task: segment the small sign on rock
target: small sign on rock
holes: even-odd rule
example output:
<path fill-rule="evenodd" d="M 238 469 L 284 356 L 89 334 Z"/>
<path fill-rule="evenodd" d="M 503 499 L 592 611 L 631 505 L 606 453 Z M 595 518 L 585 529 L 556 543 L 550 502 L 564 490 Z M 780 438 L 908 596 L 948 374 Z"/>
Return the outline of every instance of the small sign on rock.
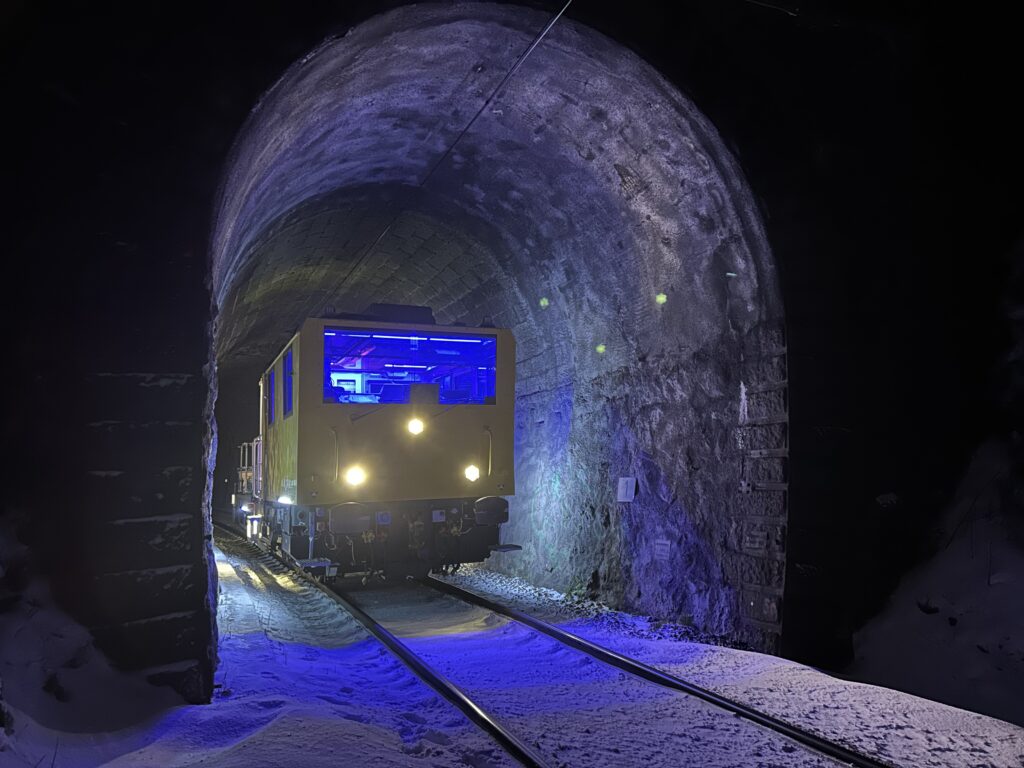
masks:
<path fill-rule="evenodd" d="M 669 560 L 670 552 L 670 541 L 662 538 L 654 541 L 653 551 L 655 560 L 661 562 L 665 562 Z"/>

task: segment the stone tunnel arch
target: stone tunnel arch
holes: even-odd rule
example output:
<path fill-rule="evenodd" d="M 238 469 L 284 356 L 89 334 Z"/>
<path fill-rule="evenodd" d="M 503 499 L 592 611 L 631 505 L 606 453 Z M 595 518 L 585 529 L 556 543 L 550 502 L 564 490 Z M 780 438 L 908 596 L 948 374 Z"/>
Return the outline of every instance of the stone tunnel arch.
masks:
<path fill-rule="evenodd" d="M 212 284 L 217 313 L 214 344 L 219 377 L 220 477 L 229 474 L 233 445 L 252 436 L 256 421 L 256 377 L 305 317 L 329 310 L 358 311 L 373 301 L 430 305 L 441 322 L 493 323 L 514 329 L 517 339 L 517 489 L 505 538 L 525 546 L 521 553 L 495 556 L 491 566 L 558 589 L 588 588 L 613 605 L 680 621 L 767 651 L 778 647 L 784 569 L 786 420 L 783 314 L 774 263 L 751 193 L 712 125 L 690 101 L 634 53 L 587 27 L 562 18 L 474 122 L 473 117 L 549 19 L 544 13 L 505 4 L 410 5 L 368 20 L 342 38 L 328 40 L 289 69 L 257 105 L 236 141 L 224 176 L 212 246 Z M 616 503 L 615 480 L 635 476 L 640 488 L 633 503 Z"/>

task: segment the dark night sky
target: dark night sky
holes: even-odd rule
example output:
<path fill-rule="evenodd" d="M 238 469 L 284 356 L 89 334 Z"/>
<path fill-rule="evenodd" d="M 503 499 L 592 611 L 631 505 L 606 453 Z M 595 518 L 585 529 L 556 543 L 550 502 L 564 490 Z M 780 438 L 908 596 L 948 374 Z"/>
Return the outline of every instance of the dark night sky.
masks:
<path fill-rule="evenodd" d="M 1011 117 L 1018 81 L 1011 25 L 987 10 L 938 20 L 929 3 L 758 3 L 739 0 L 698 0 L 673 4 L 576 1 L 569 14 L 632 47 L 681 87 L 713 121 L 738 157 L 761 204 L 781 272 L 790 333 L 808 340 L 791 376 L 824 377 L 820 397 L 855 404 L 836 411 L 837 429 L 862 418 L 868 426 L 858 453 L 888 443 L 875 457 L 836 455 L 850 467 L 843 477 L 921 475 L 941 495 L 980 436 L 1001 425 L 993 399 L 996 365 L 1008 342 L 999 308 L 1011 244 L 1021 235 L 1019 120 Z M 23 3 L 2 11 L 10 165 L 6 207 L 15 236 L 7 245 L 8 326 L 16 335 L 17 395 L 7 399 L 9 442 L 24 447 L 24 493 L 47 481 L 46 468 L 76 411 L 67 383 L 88 370 L 197 371 L 204 362 L 206 246 L 218 174 L 232 139 L 253 103 L 288 65 L 329 34 L 337 34 L 395 2 L 293 2 L 268 4 L 155 2 L 126 5 Z M 67 402 L 68 412 L 39 414 L 23 407 L 25 401 L 38 405 Z M 941 444 L 941 449 L 920 453 L 920 442 Z"/>

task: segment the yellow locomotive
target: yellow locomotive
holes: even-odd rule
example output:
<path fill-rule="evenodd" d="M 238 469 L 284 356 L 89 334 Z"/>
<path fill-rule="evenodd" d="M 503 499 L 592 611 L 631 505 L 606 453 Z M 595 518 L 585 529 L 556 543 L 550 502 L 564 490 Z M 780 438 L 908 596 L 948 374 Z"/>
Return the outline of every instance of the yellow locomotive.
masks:
<path fill-rule="evenodd" d="M 249 535 L 263 546 L 326 580 L 345 575 L 418 577 L 520 547 L 500 544 L 499 526 L 508 520 L 508 496 L 514 493 L 513 428 L 515 365 L 515 341 L 510 331 L 491 327 L 437 326 L 426 308 L 398 308 L 417 322 L 384 322 L 388 305 L 374 305 L 374 317 L 346 316 L 308 319 L 261 377 L 260 435 L 253 448 L 253 495 L 245 504 Z"/>

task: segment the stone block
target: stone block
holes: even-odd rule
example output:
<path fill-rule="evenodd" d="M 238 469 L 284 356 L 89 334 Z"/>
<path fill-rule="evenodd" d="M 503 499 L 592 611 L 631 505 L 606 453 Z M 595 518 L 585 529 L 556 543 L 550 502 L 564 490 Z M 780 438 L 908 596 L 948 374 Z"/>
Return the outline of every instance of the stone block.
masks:
<path fill-rule="evenodd" d="M 786 513 L 786 494 L 777 492 L 750 492 L 748 493 L 738 493 L 733 496 L 731 503 L 734 514 L 745 516 L 761 516 L 785 519 Z"/>
<path fill-rule="evenodd" d="M 161 567 L 194 562 L 203 538 L 203 528 L 197 507 L 192 515 L 184 513 L 107 521 L 91 527 L 86 531 L 86 546 L 89 551 L 98 553 L 95 559 L 100 562 L 106 562 L 109 567 L 124 570 Z"/>
<path fill-rule="evenodd" d="M 746 589 L 741 592 L 740 608 L 742 615 L 753 620 L 768 624 L 779 625 L 781 621 L 781 598 L 775 595 Z"/>
<path fill-rule="evenodd" d="M 756 449 L 771 449 L 787 445 L 787 424 L 781 421 L 780 423 L 745 426 L 739 426 L 736 430 L 736 441 L 741 451 Z"/>
<path fill-rule="evenodd" d="M 179 661 L 194 660 L 206 658 L 211 640 L 211 626 L 209 613 L 204 610 L 193 610 L 134 621 L 94 626 L 90 627 L 98 647 L 106 653 L 119 668 L 136 670 L 160 666 Z"/>
<path fill-rule="evenodd" d="M 784 586 L 785 578 L 785 561 L 780 559 L 771 559 L 749 556 L 740 558 L 740 583 L 745 587 L 759 587 L 781 592 Z"/>
<path fill-rule="evenodd" d="M 780 323 L 760 323 L 750 330 L 743 338 L 743 346 L 744 356 L 748 358 L 755 358 L 763 355 L 768 352 L 773 352 L 785 347 L 785 332 Z"/>
<path fill-rule="evenodd" d="M 774 625 L 764 625 L 750 621 L 740 622 L 734 633 L 734 640 L 741 647 L 745 647 L 758 652 L 772 654 L 779 654 L 781 627 Z"/>
<path fill-rule="evenodd" d="M 785 390 L 772 390 L 760 392 L 751 392 L 747 394 L 747 415 L 749 419 L 755 419 L 773 416 L 786 413 Z"/>
<path fill-rule="evenodd" d="M 786 357 L 781 355 L 777 356 L 754 358 L 747 358 L 742 361 L 740 369 L 740 376 L 745 383 L 752 388 L 763 385 L 786 380 L 788 371 Z"/>
<path fill-rule="evenodd" d="M 775 457 L 767 458 L 750 458 L 747 462 L 748 479 L 754 482 L 782 482 L 786 480 L 786 459 Z"/>
<path fill-rule="evenodd" d="M 81 493 L 74 503 L 97 520 L 109 520 L 158 516 L 180 513 L 199 509 L 205 478 L 200 466 L 170 465 L 157 472 L 111 468 L 87 470 L 81 480 L 79 486 Z"/>
<path fill-rule="evenodd" d="M 206 592 L 206 568 L 190 564 L 103 573 L 95 577 L 89 587 L 83 590 L 82 599 L 77 606 L 78 619 L 89 625 L 101 625 L 142 620 L 167 614 L 191 611 L 201 609 Z M 103 563 L 94 563 L 93 568 L 101 567 Z"/>

